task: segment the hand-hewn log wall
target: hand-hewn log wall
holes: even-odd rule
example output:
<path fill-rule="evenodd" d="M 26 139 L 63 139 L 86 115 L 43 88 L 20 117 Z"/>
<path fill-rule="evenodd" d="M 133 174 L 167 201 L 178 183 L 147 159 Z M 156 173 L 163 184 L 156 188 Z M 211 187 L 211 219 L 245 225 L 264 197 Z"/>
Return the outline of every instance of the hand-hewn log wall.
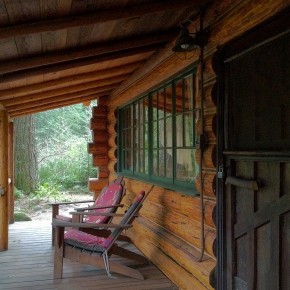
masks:
<path fill-rule="evenodd" d="M 108 137 L 109 137 L 107 125 L 107 109 L 106 100 L 102 99 L 98 99 L 98 106 L 94 107 L 93 108 L 92 116 L 90 124 L 90 128 L 92 131 L 92 136 L 93 142 L 88 143 L 88 153 L 92 154 L 93 158 L 93 166 L 98 167 L 98 178 L 90 178 L 89 181 L 88 187 L 90 191 L 94 192 L 94 197 L 96 198 L 103 187 L 107 185 L 108 181 L 109 172 L 108 165 L 109 161 L 108 152 Z"/>
<path fill-rule="evenodd" d="M 223 45 L 264 21 L 288 6 L 287 1 L 279 0 L 273 1 L 269 0 L 261 2 L 260 0 L 245 1 L 235 0 L 225 0 L 221 1 L 214 1 L 206 12 L 205 21 L 205 26 L 210 28 L 210 37 L 209 42 L 205 49 L 204 84 L 204 97 L 203 101 L 204 119 L 204 128 L 201 128 L 201 123 L 197 122 L 196 129 L 197 133 L 204 133 L 208 142 L 203 153 L 197 150 L 196 159 L 198 163 L 202 154 L 203 165 L 202 172 L 197 176 L 196 188 L 200 193 L 201 187 L 201 173 L 203 177 L 204 208 L 205 228 L 204 234 L 205 240 L 205 253 L 202 262 L 198 262 L 201 252 L 201 214 L 199 197 L 194 197 L 155 186 L 148 196 L 138 218 L 134 223 L 134 227 L 128 230 L 128 234 L 139 249 L 175 283 L 182 289 L 212 289 L 210 282 L 214 282 L 215 252 L 216 243 L 215 236 L 215 208 L 216 158 L 216 140 L 217 136 L 216 127 L 217 120 L 216 113 L 217 93 L 216 76 L 212 67 L 212 59 L 217 47 Z M 109 179 L 116 178 L 115 165 L 117 160 L 116 153 L 116 118 L 115 114 L 117 107 L 131 100 L 154 87 L 198 61 L 198 53 L 192 59 L 180 59 L 170 51 L 172 47 L 168 47 L 156 54 L 112 95 L 109 102 L 108 122 L 109 146 L 108 155 L 110 160 L 108 166 L 110 173 Z M 125 203 L 130 204 L 134 196 L 142 189 L 148 191 L 151 185 L 144 182 L 126 178 L 126 192 Z M 197 107 L 202 106 L 199 92 L 197 98 Z M 197 76 L 197 85 L 201 77 L 199 65 Z M 190 27 L 194 32 L 198 22 L 198 20 Z"/>

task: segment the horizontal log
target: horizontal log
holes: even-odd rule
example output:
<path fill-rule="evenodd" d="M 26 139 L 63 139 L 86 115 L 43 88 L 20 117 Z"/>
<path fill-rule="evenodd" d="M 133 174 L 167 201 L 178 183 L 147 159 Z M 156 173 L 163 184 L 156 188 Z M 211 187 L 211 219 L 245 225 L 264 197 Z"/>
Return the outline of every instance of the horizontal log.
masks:
<path fill-rule="evenodd" d="M 140 214 L 147 219 L 159 225 L 183 239 L 198 248 L 200 247 L 200 215 L 195 213 L 191 213 L 195 210 L 190 210 L 192 198 L 183 194 L 175 192 L 172 192 L 163 188 L 159 188 L 155 186 L 146 199 Z M 213 253 L 212 244 L 215 237 L 215 230 L 213 229 L 214 225 L 212 218 L 212 213 L 215 203 L 213 202 L 205 202 L 206 214 L 205 212 L 206 223 L 211 225 L 205 227 L 205 235 L 206 251 L 210 256 L 214 257 Z M 146 183 L 127 178 L 125 178 L 126 192 L 128 193 L 124 202 L 129 205 L 133 198 L 140 190 L 145 190 L 147 193 L 151 188 L 151 184 Z M 195 204 L 195 209 L 199 211 L 199 200 L 197 197 L 194 202 Z"/>
<path fill-rule="evenodd" d="M 98 166 L 98 175 L 100 179 L 104 178 L 108 178 L 109 174 L 108 166 Z"/>
<path fill-rule="evenodd" d="M 267 1 L 267 5 L 261 5 L 261 2 L 258 0 L 253 0 L 250 5 L 245 1 L 243 2 L 237 1 L 237 6 L 234 10 L 231 2 L 225 4 L 232 10 L 225 17 L 221 17 L 217 23 L 212 27 L 209 41 L 208 46 L 213 47 L 220 46 L 237 37 L 241 35 L 247 31 L 257 26 L 258 24 L 263 22 L 289 6 L 288 2 L 283 0 Z M 223 14 L 222 9 L 225 10 L 223 5 L 217 5 L 217 10 L 211 9 L 212 17 L 216 17 L 217 13 L 222 12 L 221 15 Z"/>
<path fill-rule="evenodd" d="M 165 211 L 181 212 L 186 218 L 193 219 L 200 221 L 201 219 L 200 198 L 181 194 L 175 191 L 167 190 L 161 187 L 155 186 L 147 198 L 147 200 L 163 207 Z M 215 201 L 210 201 L 208 200 L 204 202 L 204 207 L 205 223 L 210 227 L 215 228 L 215 225 L 212 219 L 212 212 L 215 205 Z M 142 187 L 140 183 L 140 191 Z"/>
<path fill-rule="evenodd" d="M 118 111 L 115 107 L 114 109 L 110 108 L 108 111 L 108 120 L 111 122 L 115 122 L 118 118 Z"/>
<path fill-rule="evenodd" d="M 116 40 L 109 42 L 100 43 L 92 45 L 88 47 L 80 48 L 80 47 L 73 49 L 61 51 L 53 52 L 46 53 L 45 55 L 42 54 L 23 58 L 19 58 L 16 62 L 14 59 L 0 62 L 0 74 L 4 74 L 48 65 L 71 61 L 77 59 L 85 58 L 94 56 L 98 56 L 102 55 L 145 46 L 153 44 L 165 43 L 176 37 L 178 33 L 176 29 L 172 31 L 168 31 L 161 33 L 146 35 L 141 35 L 133 37 L 126 39 Z"/>
<path fill-rule="evenodd" d="M 103 142 L 104 140 L 108 140 L 109 135 L 106 129 L 104 130 L 96 130 L 96 129 L 91 131 L 92 137 L 93 142 Z"/>
<path fill-rule="evenodd" d="M 103 106 L 108 107 L 108 99 L 106 98 L 100 98 L 98 102 L 98 105 L 96 106 Z"/>
<path fill-rule="evenodd" d="M 211 169 L 215 169 L 216 167 L 216 145 L 213 145 L 211 144 L 204 150 L 203 155 L 203 168 Z M 196 152 L 195 159 L 198 164 L 200 164 L 200 150 L 196 150 Z"/>
<path fill-rule="evenodd" d="M 114 173 L 117 171 L 117 160 L 109 160 L 108 165 L 109 174 Z"/>
<path fill-rule="evenodd" d="M 216 75 L 213 69 L 212 62 L 212 55 L 207 55 L 207 58 L 205 59 L 204 70 L 204 81 L 206 82 L 210 79 L 212 79 L 216 77 Z"/>
<path fill-rule="evenodd" d="M 56 18 L 47 20 L 41 20 L 23 24 L 24 23 L 0 27 L 0 39 L 5 39 L 14 37 L 34 34 L 38 34 L 42 32 L 50 32 L 75 27 L 91 25 L 121 19 L 141 17 L 145 14 L 149 14 L 162 11 L 179 9 L 193 6 L 198 7 L 199 4 L 194 4 L 189 0 L 182 0 L 176 1 L 172 0 L 168 0 L 164 3 L 163 1 L 154 2 L 149 5 L 146 3 L 128 7 L 124 7 L 112 9 L 102 10 L 83 15 L 64 16 L 60 18 Z"/>
<path fill-rule="evenodd" d="M 108 179 L 106 178 L 89 178 L 88 183 L 88 187 L 89 191 L 94 192 L 94 199 L 96 199 L 100 192 L 104 187 L 108 185 Z"/>
<path fill-rule="evenodd" d="M 95 89 L 97 94 L 100 90 L 103 91 L 114 88 L 121 82 L 129 76 L 127 75 L 122 75 L 116 77 L 108 78 L 103 80 L 95 81 L 77 85 L 65 87 L 61 88 L 40 93 L 27 95 L 23 97 L 12 98 L 12 99 L 2 95 L 1 94 L 0 99 L 6 107 L 29 102 L 37 100 L 41 100 L 46 98 L 57 97 L 65 94 L 72 93 L 77 93 L 82 91 L 86 91 L 90 89 Z"/>
<path fill-rule="evenodd" d="M 3 96 L 7 99 L 14 97 L 24 96 L 28 94 L 31 94 L 36 91 L 40 92 L 52 90 L 59 88 L 70 86 L 92 81 L 98 81 L 113 77 L 122 75 L 126 75 L 134 70 L 141 65 L 144 61 L 134 62 L 129 64 L 118 66 L 107 69 L 97 70 L 92 72 L 80 74 L 48 81 L 29 85 L 18 87 L 14 87 L 0 91 L 1 96 Z"/>
<path fill-rule="evenodd" d="M 137 246 L 154 264 L 156 263 L 159 268 L 171 278 L 171 280 L 175 279 L 179 281 L 178 285 L 184 289 L 211 289 L 209 282 L 209 277 L 211 270 L 215 267 L 216 261 L 206 256 L 205 255 L 203 263 L 198 262 L 201 253 L 193 247 L 186 243 L 181 239 L 152 223 L 142 218 L 139 218 L 134 221 L 133 228 L 128 231 L 128 234 L 133 241 Z M 181 275 L 188 278 L 181 284 L 180 279 Z M 161 261 L 159 255 L 164 255 Z"/>
<path fill-rule="evenodd" d="M 109 147 L 114 147 L 116 146 L 117 138 L 117 134 L 110 134 L 109 138 L 108 139 L 108 143 Z"/>
<path fill-rule="evenodd" d="M 109 159 L 114 161 L 117 160 L 117 146 L 113 146 L 115 147 L 109 147 L 108 154 Z"/>
<path fill-rule="evenodd" d="M 107 116 L 108 112 L 108 110 L 107 106 L 101 105 L 100 105 L 93 107 L 92 112 L 92 114 L 93 118 L 98 117 L 103 117 Z"/>
<path fill-rule="evenodd" d="M 100 154 L 102 155 L 97 154 L 93 154 L 93 166 L 97 166 L 95 167 L 102 166 L 107 166 L 109 161 L 109 157 L 106 155 Z"/>
<path fill-rule="evenodd" d="M 9 115 L 11 118 L 23 116 L 33 114 L 40 112 L 43 112 L 49 110 L 56 109 L 62 107 L 80 103 L 81 103 L 84 101 L 97 99 L 95 95 L 88 95 L 90 96 L 85 96 L 77 99 L 73 99 L 62 101 L 56 103 L 43 105 L 38 107 L 36 107 L 20 110 L 13 112 L 9 113 Z"/>
<path fill-rule="evenodd" d="M 91 118 L 90 121 L 90 128 L 91 130 L 102 131 L 106 131 L 107 129 L 107 124 L 108 126 L 107 119 L 106 117 L 99 117 L 97 118 Z"/>
<path fill-rule="evenodd" d="M 173 233 L 182 239 L 200 249 L 201 247 L 201 225 L 200 220 L 193 219 L 188 217 L 182 213 L 170 209 L 147 200 L 139 214 L 143 217 Z M 212 249 L 213 242 L 216 236 L 215 230 L 205 225 L 204 235 L 205 237 L 205 249 L 206 253 L 212 257 L 214 257 L 213 248 Z"/>
<path fill-rule="evenodd" d="M 114 135 L 117 133 L 117 123 L 115 119 L 115 121 L 109 120 L 108 121 L 108 133 Z"/>
<path fill-rule="evenodd" d="M 66 62 L 55 64 L 43 66 L 5 74 L 1 76 L 1 83 L 3 84 L 9 82 L 16 81 L 45 74 L 58 73 L 61 71 L 68 70 L 79 69 L 85 66 L 93 65 L 95 66 L 99 63 L 121 59 L 126 57 L 139 56 L 139 60 L 144 60 L 148 56 L 154 51 L 159 49 L 165 45 L 161 43 L 162 44 L 155 44 L 127 50 L 113 53 L 108 53 L 99 56 L 89 57 L 82 59 L 78 59 Z"/>
<path fill-rule="evenodd" d="M 216 96 L 214 91 L 216 88 L 216 81 L 213 81 L 213 82 L 209 84 L 205 87 L 204 88 L 204 108 L 206 109 L 215 108 L 216 106 Z M 199 105 L 200 103 L 200 94 L 197 94 L 196 100 Z"/>
<path fill-rule="evenodd" d="M 137 195 L 141 190 L 144 190 L 145 192 L 149 192 L 147 191 L 151 190 L 152 184 L 145 182 L 129 178 L 125 177 L 124 180 L 125 180 L 126 190 L 127 190 L 133 194 Z M 155 185 L 154 190 L 156 190 L 157 185 L 156 187 Z M 167 190 L 163 188 L 162 188 L 162 190 Z"/>
<path fill-rule="evenodd" d="M 108 150 L 108 146 L 107 142 L 100 142 L 96 143 L 88 143 L 87 148 L 88 153 L 90 154 L 94 154 L 107 156 Z"/>
<path fill-rule="evenodd" d="M 204 131 L 206 138 L 207 143 L 211 144 L 215 144 L 216 143 L 217 125 L 217 121 L 216 114 L 215 110 L 212 110 L 208 112 L 205 112 L 204 117 Z M 196 124 L 196 134 L 201 134 L 202 132 L 201 123 L 201 119 L 199 119 Z"/>
<path fill-rule="evenodd" d="M 209 172 L 203 172 L 204 191 L 204 195 L 207 197 L 214 198 L 216 197 L 216 174 L 217 173 L 208 171 Z M 201 185 L 200 172 L 197 176 L 196 181 L 196 188 L 198 192 L 201 192 Z"/>
<path fill-rule="evenodd" d="M 9 112 L 15 112 L 21 110 L 34 108 L 32 107 L 39 107 L 45 105 L 53 105 L 54 103 L 58 103 L 62 101 L 67 102 L 65 101 L 76 99 L 83 97 L 95 96 L 95 100 L 96 99 L 100 96 L 107 95 L 109 95 L 116 85 L 112 85 L 114 86 L 109 86 L 103 87 L 99 89 L 91 89 L 83 91 L 72 93 L 70 93 L 58 96 L 55 96 L 34 101 L 22 103 L 20 104 L 8 106 L 6 107 Z"/>

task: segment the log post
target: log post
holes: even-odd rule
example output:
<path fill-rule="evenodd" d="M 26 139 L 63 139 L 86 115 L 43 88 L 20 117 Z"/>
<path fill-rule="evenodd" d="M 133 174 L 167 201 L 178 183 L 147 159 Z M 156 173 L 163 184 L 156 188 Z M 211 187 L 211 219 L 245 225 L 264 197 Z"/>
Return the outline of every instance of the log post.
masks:
<path fill-rule="evenodd" d="M 9 122 L 8 133 L 8 206 L 9 224 L 15 223 L 14 222 L 14 161 L 13 150 L 14 146 L 13 135 L 14 125 L 12 121 Z"/>
<path fill-rule="evenodd" d="M 0 251 L 4 251 L 8 249 L 8 191 L 7 193 L 8 187 L 8 116 L 7 111 L 1 108 L 0 111 Z"/>

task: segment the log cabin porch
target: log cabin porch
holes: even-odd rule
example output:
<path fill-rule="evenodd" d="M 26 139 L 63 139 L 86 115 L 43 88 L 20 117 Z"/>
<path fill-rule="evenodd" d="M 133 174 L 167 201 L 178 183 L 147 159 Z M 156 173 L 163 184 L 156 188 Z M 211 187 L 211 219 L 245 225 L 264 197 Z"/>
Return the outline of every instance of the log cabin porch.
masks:
<path fill-rule="evenodd" d="M 22 290 L 12 281 L 13 275 L 22 275 L 13 260 L 2 263 L 2 258 L 15 256 L 22 247 L 18 247 L 14 234 L 21 229 L 27 242 L 35 243 L 27 237 L 32 229 L 27 223 L 7 225 L 13 221 L 13 118 L 97 99 L 99 105 L 93 109 L 91 121 L 92 141 L 88 145 L 88 151 L 93 157 L 93 165 L 99 168 L 99 177 L 89 179 L 88 186 L 96 197 L 101 189 L 119 174 L 124 174 L 127 193 L 125 203 L 127 207 L 136 194 L 155 185 L 128 235 L 138 249 L 172 281 L 165 280 L 164 276 L 150 266 L 146 283 L 154 287 L 153 277 L 168 287 L 178 287 L 185 290 L 227 289 L 288 290 L 290 286 L 289 276 L 285 275 L 290 264 L 289 207 L 290 178 L 289 173 L 290 144 L 289 65 L 289 0 L 218 0 L 140 1 L 74 0 L 20 1 L 0 0 L 0 252 L 0 267 L 10 265 L 9 271 L 2 269 L 9 288 Z M 204 11 L 202 25 L 209 33 L 208 41 L 189 54 L 180 54 L 172 51 L 182 25 L 193 35 L 201 29 L 201 11 Z M 51 261 L 44 267 L 44 281 L 49 281 L 51 288 L 76 279 L 80 284 L 87 275 L 92 282 L 94 270 L 85 266 L 75 265 L 65 275 L 77 275 L 57 282 L 52 280 L 52 266 Z M 50 235 L 44 230 L 42 237 L 41 251 L 50 248 Z M 264 186 L 247 187 L 247 180 L 263 179 Z M 42 289 L 32 271 L 28 271 L 35 289 Z M 125 288 L 130 287 L 131 281 L 121 278 Z M 240 222 L 242 229 L 235 229 L 236 220 Z M 23 243 L 23 250 L 29 251 L 28 244 Z M 233 178 L 226 184 L 226 174 Z M 43 254 L 49 262 L 51 253 Z M 19 266 L 30 265 L 28 260 Z M 102 281 L 106 282 L 105 275 L 101 273 Z M 275 271 L 271 271 L 271 265 L 276 265 Z"/>
<path fill-rule="evenodd" d="M 0 266 L 0 289 L 38 290 L 49 289 L 69 289 L 73 290 L 90 289 L 166 289 L 178 289 L 165 275 L 152 264 L 143 265 L 136 262 L 127 261 L 131 267 L 135 267 L 139 269 L 145 277 L 145 280 L 139 280 L 116 274 L 113 279 L 108 278 L 106 271 L 67 260 L 64 263 L 64 274 L 63 279 L 53 279 L 53 248 L 51 245 L 51 226 L 50 222 L 36 221 L 30 222 L 17 222 L 9 226 L 9 252 L 1 253 Z M 138 252 L 136 247 L 134 251 Z M 133 248 L 130 243 L 129 247 Z"/>

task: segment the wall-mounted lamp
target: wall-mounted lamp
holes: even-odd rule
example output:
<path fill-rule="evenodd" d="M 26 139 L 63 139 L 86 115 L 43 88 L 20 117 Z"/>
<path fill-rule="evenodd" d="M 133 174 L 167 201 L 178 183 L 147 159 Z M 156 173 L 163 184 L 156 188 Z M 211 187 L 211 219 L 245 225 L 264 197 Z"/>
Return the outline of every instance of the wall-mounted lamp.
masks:
<path fill-rule="evenodd" d="M 203 30 L 200 31 L 195 33 L 189 33 L 188 29 L 184 27 L 183 26 L 173 48 L 172 47 L 172 51 L 177 52 L 189 52 L 197 49 L 202 46 L 206 45 L 208 40 L 208 33 Z M 190 35 L 195 35 L 194 37 Z"/>
<path fill-rule="evenodd" d="M 179 53 L 180 52 L 184 52 L 184 53 L 193 51 L 199 48 L 199 47 L 202 48 L 206 45 L 208 41 L 209 35 L 208 31 L 203 29 L 203 15 L 204 13 L 203 8 L 200 14 L 200 31 L 194 33 L 190 33 L 188 29 L 186 27 L 182 26 L 180 33 L 177 39 L 173 48 L 172 47 L 172 51 Z"/>

